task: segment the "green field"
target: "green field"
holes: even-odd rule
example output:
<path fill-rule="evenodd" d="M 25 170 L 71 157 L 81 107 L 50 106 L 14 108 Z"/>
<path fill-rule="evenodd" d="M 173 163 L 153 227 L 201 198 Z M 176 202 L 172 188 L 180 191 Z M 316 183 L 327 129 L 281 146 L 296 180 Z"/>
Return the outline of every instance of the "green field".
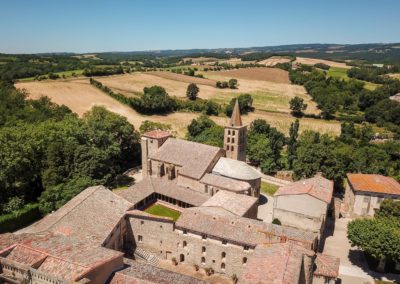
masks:
<path fill-rule="evenodd" d="M 269 196 L 273 196 L 277 190 L 278 190 L 279 186 L 275 185 L 262 181 L 261 184 L 261 188 L 260 188 L 262 193 L 264 193 Z"/>
<path fill-rule="evenodd" d="M 72 77 L 72 75 L 74 72 L 76 76 L 81 76 L 84 70 L 82 69 L 78 69 L 76 70 L 72 70 L 59 72 L 53 73 L 59 75 L 61 78 L 64 74 L 64 76 L 68 78 L 68 77 Z M 27 78 L 20 79 L 17 81 L 23 82 L 27 82 L 34 81 L 35 77 L 29 77 Z M 44 75 L 42 76 L 47 76 L 48 74 Z"/>
<path fill-rule="evenodd" d="M 330 77 L 334 77 L 346 80 L 348 80 L 350 79 L 347 74 L 347 69 L 336 67 L 330 67 L 330 68 L 327 73 L 328 76 Z M 372 83 L 370 82 L 358 80 L 364 83 L 364 88 L 370 90 L 374 90 L 380 85 L 378 84 Z"/>
<path fill-rule="evenodd" d="M 178 219 L 181 214 L 181 213 L 175 210 L 173 210 L 165 206 L 158 204 L 154 204 L 144 211 L 150 214 L 160 216 L 173 218 L 172 219 L 175 221 Z"/>

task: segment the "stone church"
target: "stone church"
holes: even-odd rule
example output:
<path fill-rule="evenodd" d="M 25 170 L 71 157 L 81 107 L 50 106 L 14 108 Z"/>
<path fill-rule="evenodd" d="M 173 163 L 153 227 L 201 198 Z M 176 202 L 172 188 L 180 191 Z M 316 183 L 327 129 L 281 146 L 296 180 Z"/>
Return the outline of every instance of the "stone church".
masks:
<path fill-rule="evenodd" d="M 246 127 L 242 125 L 238 103 L 236 102 L 230 123 L 225 130 L 224 149 L 173 138 L 169 133 L 157 130 L 146 133 L 142 138 L 142 167 L 143 179 L 127 189 L 113 192 L 102 186 L 87 188 L 58 210 L 46 216 L 41 220 L 17 232 L 0 235 L 0 283 L 49 283 L 53 284 L 74 283 L 131 283 L 192 284 L 215 283 L 193 277 L 179 272 L 179 267 L 188 267 L 211 271 L 228 279 L 238 279 L 238 283 L 334 283 L 338 275 L 339 259 L 316 253 L 317 235 L 311 232 L 277 225 L 257 220 L 257 213 L 261 179 L 257 171 L 245 163 Z M 162 204 L 179 212 L 180 216 L 176 219 L 145 213 L 146 208 L 155 204 Z M 178 271 L 167 270 L 164 265 L 173 262 L 177 265 Z"/>

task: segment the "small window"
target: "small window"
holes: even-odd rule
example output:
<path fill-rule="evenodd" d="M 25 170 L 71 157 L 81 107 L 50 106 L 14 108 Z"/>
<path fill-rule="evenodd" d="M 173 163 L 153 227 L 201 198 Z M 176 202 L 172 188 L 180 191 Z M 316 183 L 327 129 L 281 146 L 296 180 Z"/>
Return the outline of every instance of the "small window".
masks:
<path fill-rule="evenodd" d="M 227 240 L 222 240 L 222 244 L 225 245 L 227 245 Z"/>
<path fill-rule="evenodd" d="M 221 255 L 222 258 L 225 258 L 226 257 L 226 253 L 224 252 L 222 252 Z"/>
<path fill-rule="evenodd" d="M 164 226 L 160 225 L 160 229 L 163 229 L 163 227 Z"/>
<path fill-rule="evenodd" d="M 232 131 L 232 135 L 234 136 L 235 135 L 235 131 L 233 129 Z"/>
<path fill-rule="evenodd" d="M 235 143 L 235 139 L 233 137 L 232 139 L 232 143 Z"/>
<path fill-rule="evenodd" d="M 249 246 L 244 246 L 244 250 L 247 250 L 245 251 L 249 250 Z"/>
<path fill-rule="evenodd" d="M 229 144 L 230 142 L 230 138 L 228 136 L 227 141 Z"/>
<path fill-rule="evenodd" d="M 203 246 L 202 248 L 202 252 L 205 253 L 206 251 L 206 247 Z"/>
<path fill-rule="evenodd" d="M 228 135 L 232 134 L 231 133 L 229 129 L 228 131 Z"/>
<path fill-rule="evenodd" d="M 185 241 L 183 241 L 183 247 L 186 247 L 187 246 L 187 242 Z"/>
<path fill-rule="evenodd" d="M 224 270 L 225 270 L 225 263 L 221 263 L 221 269 Z"/>
<path fill-rule="evenodd" d="M 207 239 L 207 235 L 203 234 L 202 235 L 202 239 L 205 240 Z"/>
<path fill-rule="evenodd" d="M 185 230 L 183 230 L 183 234 L 186 235 L 187 235 L 187 231 Z"/>
<path fill-rule="evenodd" d="M 143 237 L 140 235 L 138 235 L 138 241 L 141 242 L 143 241 Z"/>
<path fill-rule="evenodd" d="M 141 225 L 145 224 L 144 223 L 143 219 L 142 221 L 141 219 Z"/>
<path fill-rule="evenodd" d="M 231 151 L 234 151 L 234 146 L 231 146 Z"/>
<path fill-rule="evenodd" d="M 205 257 L 202 257 L 201 259 L 201 263 L 204 264 L 205 264 Z"/>
<path fill-rule="evenodd" d="M 242 265 L 243 263 L 245 265 L 247 262 L 247 257 L 243 257 L 242 261 Z"/>

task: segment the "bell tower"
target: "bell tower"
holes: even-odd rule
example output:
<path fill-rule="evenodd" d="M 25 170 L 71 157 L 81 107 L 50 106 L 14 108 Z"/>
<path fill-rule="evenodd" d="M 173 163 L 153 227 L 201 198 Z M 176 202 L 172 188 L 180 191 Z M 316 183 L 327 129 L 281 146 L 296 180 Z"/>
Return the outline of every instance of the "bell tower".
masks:
<path fill-rule="evenodd" d="M 235 104 L 230 121 L 229 125 L 225 127 L 224 136 L 224 148 L 226 152 L 226 157 L 237 160 L 244 161 L 246 160 L 246 135 L 247 127 L 243 126 L 241 118 L 238 100 L 236 100 Z"/>

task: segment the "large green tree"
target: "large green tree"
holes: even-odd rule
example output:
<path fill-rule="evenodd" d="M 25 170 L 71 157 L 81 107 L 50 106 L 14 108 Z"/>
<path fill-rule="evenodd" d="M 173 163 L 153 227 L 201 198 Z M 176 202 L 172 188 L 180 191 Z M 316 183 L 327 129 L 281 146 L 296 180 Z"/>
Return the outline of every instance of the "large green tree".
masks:
<path fill-rule="evenodd" d="M 192 84 L 189 84 L 187 88 L 186 95 L 190 100 L 195 100 L 197 97 L 199 92 L 199 88 L 198 87 L 195 83 L 190 83 Z"/>

